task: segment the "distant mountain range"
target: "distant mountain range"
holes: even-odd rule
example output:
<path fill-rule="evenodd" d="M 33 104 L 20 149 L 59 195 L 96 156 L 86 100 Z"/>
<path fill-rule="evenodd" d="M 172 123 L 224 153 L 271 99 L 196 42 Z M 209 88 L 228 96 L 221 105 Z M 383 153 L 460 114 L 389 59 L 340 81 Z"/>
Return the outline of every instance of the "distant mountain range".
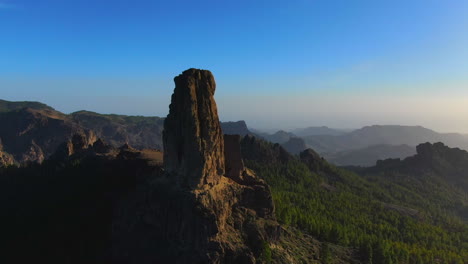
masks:
<path fill-rule="evenodd" d="M 416 154 L 416 148 L 411 146 L 405 145 L 373 145 L 368 147 L 360 149 L 352 150 L 347 150 L 335 153 L 329 154 L 324 154 L 324 157 L 330 162 L 336 165 L 341 166 L 351 165 L 367 167 L 375 165 L 377 160 L 382 160 L 390 158 L 398 158 L 402 159 Z"/>
<path fill-rule="evenodd" d="M 253 133 L 249 130 L 245 121 L 238 121 L 236 122 L 223 122 L 221 123 L 221 127 L 223 131 L 224 134 L 235 135 L 239 135 L 243 136 L 247 135 L 251 135 L 255 134 Z"/>
<path fill-rule="evenodd" d="M 325 135 L 306 136 L 304 139 L 309 146 L 322 153 L 334 153 L 344 151 L 364 148 L 375 145 L 400 145 L 405 144 L 411 146 L 415 146 L 421 143 L 429 142 L 433 143 L 438 142 L 442 142 L 451 147 L 456 147 L 468 149 L 468 135 L 464 135 L 455 133 L 438 133 L 432 130 L 419 126 L 378 125 L 368 126 L 339 136 Z"/>
<path fill-rule="evenodd" d="M 162 135 L 164 118 L 158 117 L 131 116 L 108 114 L 102 114 L 86 111 L 80 111 L 69 114 L 64 114 L 45 104 L 38 102 L 13 102 L 0 100 L 0 140 L 2 147 L 0 151 L 0 160 L 4 163 L 36 161 L 40 162 L 51 155 L 60 144 L 71 138 L 74 133 L 84 135 L 90 142 L 99 137 L 114 147 L 118 147 L 126 143 L 137 148 L 162 149 Z M 344 166 L 373 166 L 379 160 L 391 158 L 405 158 L 416 153 L 416 146 L 422 143 L 429 142 L 433 143 L 442 142 L 448 146 L 468 150 L 468 135 L 453 133 L 438 133 L 432 130 L 419 126 L 374 125 L 351 131 L 329 128 L 324 126 L 298 129 L 289 132 L 281 130 L 271 134 L 250 130 L 244 120 L 235 122 L 222 122 L 221 126 L 224 134 L 253 135 L 273 143 L 277 143 L 281 145 L 292 154 L 298 154 L 307 148 L 311 148 L 335 165 Z"/>
<path fill-rule="evenodd" d="M 320 135 L 327 135 L 338 136 L 353 131 L 352 129 L 338 129 L 330 128 L 326 126 L 323 126 L 319 127 L 311 127 L 295 129 L 290 132 L 299 137 L 313 136 Z"/>
<path fill-rule="evenodd" d="M 343 166 L 351 165 L 356 166 L 370 166 L 375 165 L 378 160 L 390 158 L 400 158 L 402 159 L 415 154 L 417 145 L 423 143 L 429 142 L 431 143 L 442 142 L 448 146 L 468 150 L 468 135 L 453 133 L 439 133 L 429 129 L 419 126 L 378 125 L 374 125 L 347 132 L 343 130 L 333 129 L 326 127 L 312 127 L 304 129 L 292 130 L 299 134 L 280 130 L 273 134 L 259 134 L 262 138 L 271 142 L 282 144 L 289 152 L 296 154 L 308 148 L 312 148 L 328 160 L 336 165 Z M 294 138 L 295 148 L 291 148 L 291 144 L 285 145 L 284 144 Z"/>

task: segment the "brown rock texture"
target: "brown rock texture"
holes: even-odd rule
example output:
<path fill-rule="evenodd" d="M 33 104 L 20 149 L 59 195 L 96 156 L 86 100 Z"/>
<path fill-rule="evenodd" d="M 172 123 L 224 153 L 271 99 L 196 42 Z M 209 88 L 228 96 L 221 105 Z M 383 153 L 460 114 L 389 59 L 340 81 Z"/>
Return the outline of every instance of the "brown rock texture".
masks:
<path fill-rule="evenodd" d="M 15 163 L 15 162 L 12 156 L 4 151 L 3 149 L 3 145 L 1 139 L 0 140 L 0 167 L 5 166 L 11 165 Z"/>
<path fill-rule="evenodd" d="M 147 184 L 141 185 L 141 189 L 116 207 L 113 225 L 113 259 L 130 263 L 261 263 L 261 256 L 266 244 L 279 238 L 281 228 L 275 219 L 274 207 L 269 186 L 244 165 L 240 150 L 240 136 L 228 136 L 224 137 L 221 130 L 214 98 L 215 82 L 212 74 L 205 70 L 190 69 L 175 78 L 176 87 L 173 94 L 169 114 L 165 122 L 164 138 L 164 176 Z"/>
<path fill-rule="evenodd" d="M 176 87 L 172 96 L 169 114 L 164 123 L 163 141 L 164 145 L 164 166 L 166 173 L 172 175 L 182 186 L 200 188 L 204 186 L 217 184 L 224 173 L 224 144 L 214 96 L 216 85 L 213 75 L 207 70 L 188 69 L 174 79 Z"/>

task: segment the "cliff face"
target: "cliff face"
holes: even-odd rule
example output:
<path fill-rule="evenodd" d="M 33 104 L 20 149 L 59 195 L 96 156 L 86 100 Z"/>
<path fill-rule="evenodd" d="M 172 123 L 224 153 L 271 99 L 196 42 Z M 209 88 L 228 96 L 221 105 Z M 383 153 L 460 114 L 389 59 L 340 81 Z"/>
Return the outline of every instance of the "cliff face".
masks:
<path fill-rule="evenodd" d="M 173 94 L 169 114 L 165 122 L 164 138 L 164 167 L 168 178 L 175 179 L 180 187 L 188 191 L 197 207 L 202 211 L 194 215 L 195 222 L 202 220 L 206 237 L 194 237 L 190 235 L 177 233 L 192 240 L 194 245 L 199 245 L 202 252 L 207 252 L 207 260 L 212 263 L 236 262 L 253 263 L 260 253 L 262 244 L 277 236 L 276 230 L 277 226 L 274 216 L 274 208 L 269 188 L 264 182 L 257 178 L 253 172 L 244 167 L 240 149 L 240 136 L 223 136 L 217 112 L 217 107 L 213 97 L 216 87 L 213 75 L 209 71 L 190 69 L 175 78 L 176 87 Z"/>
<path fill-rule="evenodd" d="M 216 86 L 214 78 L 210 71 L 189 69 L 174 79 L 176 85 L 172 98 L 169 114 L 165 120 L 163 136 L 164 148 L 164 167 L 166 172 L 176 179 L 181 184 L 188 187 L 200 188 L 204 186 L 217 184 L 224 173 L 224 144 L 214 96 Z"/>
<path fill-rule="evenodd" d="M 113 247 L 113 257 L 117 260 L 125 259 L 129 263 L 258 263 L 266 243 L 278 238 L 280 228 L 274 217 L 274 207 L 268 185 L 247 168 L 244 167 L 240 150 L 240 136 L 223 136 L 218 117 L 216 104 L 213 97 L 215 90 L 214 78 L 210 71 L 190 69 L 175 78 L 175 87 L 169 114 L 165 122 L 164 135 L 164 176 L 149 184 L 142 184 L 138 195 L 121 204 L 116 212 L 122 212 L 114 217 L 113 241 L 118 241 Z"/>

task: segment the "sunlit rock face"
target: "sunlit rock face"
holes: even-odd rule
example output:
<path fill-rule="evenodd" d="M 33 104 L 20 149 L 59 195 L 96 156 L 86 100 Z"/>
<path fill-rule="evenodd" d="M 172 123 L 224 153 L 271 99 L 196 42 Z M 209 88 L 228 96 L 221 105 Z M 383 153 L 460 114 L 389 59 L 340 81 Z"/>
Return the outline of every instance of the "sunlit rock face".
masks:
<path fill-rule="evenodd" d="M 209 70 L 188 69 L 174 79 L 176 87 L 172 96 L 169 114 L 164 124 L 163 140 L 164 144 L 164 166 L 166 173 L 175 179 L 182 187 L 199 188 L 207 185 L 212 186 L 220 181 L 221 177 L 224 173 L 224 143 L 215 100 L 214 96 L 216 85 L 214 78 Z"/>

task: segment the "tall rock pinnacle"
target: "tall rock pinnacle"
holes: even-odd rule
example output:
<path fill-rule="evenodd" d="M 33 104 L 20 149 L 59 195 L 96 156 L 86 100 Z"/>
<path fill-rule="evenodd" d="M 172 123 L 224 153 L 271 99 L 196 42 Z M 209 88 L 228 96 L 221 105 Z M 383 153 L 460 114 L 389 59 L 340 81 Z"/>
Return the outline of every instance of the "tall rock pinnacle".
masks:
<path fill-rule="evenodd" d="M 144 205 L 134 213 L 124 213 L 116 226 L 122 227 L 114 233 L 122 237 L 123 245 L 121 249 L 116 249 L 116 259 L 121 260 L 127 256 L 135 256 L 133 263 L 244 263 L 248 264 L 261 263 L 261 259 L 264 243 L 276 240 L 280 237 L 281 229 L 275 218 L 273 202 L 269 186 L 252 171 L 244 166 L 239 136 L 233 135 L 223 136 L 219 120 L 214 96 L 216 85 L 213 75 L 208 70 L 188 69 L 174 79 L 175 87 L 168 115 L 165 120 L 163 133 L 164 153 L 164 171 L 161 176 L 167 179 L 147 186 L 147 192 L 139 192 L 141 200 L 134 203 Z M 141 251 L 137 246 L 135 252 L 128 254 L 124 250 L 135 248 L 134 244 L 145 245 Z M 137 234 L 134 240 L 129 239 L 133 234 Z M 145 239 L 141 239 L 141 233 L 145 233 Z M 154 244 L 154 240 L 163 242 Z M 133 205 L 130 210 L 136 210 Z M 136 214 L 142 217 L 132 217 Z"/>
<path fill-rule="evenodd" d="M 164 144 L 164 166 L 166 173 L 172 177 L 182 186 L 194 189 L 217 184 L 224 173 L 225 168 L 223 136 L 218 116 L 216 103 L 214 99 L 216 84 L 212 73 L 206 70 L 190 69 L 185 71 L 174 79 L 175 87 L 170 106 L 169 113 L 164 124 L 163 140 Z"/>

